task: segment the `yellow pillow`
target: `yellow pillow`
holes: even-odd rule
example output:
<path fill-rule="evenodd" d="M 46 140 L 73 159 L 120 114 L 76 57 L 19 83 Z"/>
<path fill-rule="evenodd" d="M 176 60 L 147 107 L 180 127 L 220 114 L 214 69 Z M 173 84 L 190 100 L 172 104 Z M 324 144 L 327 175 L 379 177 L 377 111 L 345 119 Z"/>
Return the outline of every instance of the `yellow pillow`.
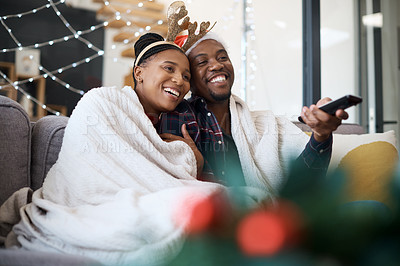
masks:
<path fill-rule="evenodd" d="M 337 167 L 345 169 L 348 175 L 348 179 L 345 188 L 349 201 L 358 200 L 376 200 L 391 206 L 391 200 L 389 190 L 389 186 L 394 171 L 399 159 L 399 155 L 396 146 L 396 140 L 394 131 L 389 131 L 382 133 L 355 135 L 344 135 L 334 134 L 333 139 L 333 144 L 332 157 L 329 169 L 331 170 Z"/>

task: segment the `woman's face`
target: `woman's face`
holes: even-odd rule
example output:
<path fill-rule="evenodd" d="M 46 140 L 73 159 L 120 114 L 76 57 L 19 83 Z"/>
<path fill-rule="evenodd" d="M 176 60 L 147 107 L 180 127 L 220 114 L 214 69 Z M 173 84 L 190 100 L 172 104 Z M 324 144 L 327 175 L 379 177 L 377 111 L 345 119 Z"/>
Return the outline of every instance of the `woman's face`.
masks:
<path fill-rule="evenodd" d="M 189 62 L 186 56 L 180 51 L 170 49 L 158 53 L 147 59 L 147 61 L 139 66 L 135 67 L 134 71 L 135 77 L 138 82 L 136 89 L 139 99 L 144 108 L 145 112 L 148 114 L 158 115 L 163 112 L 173 111 L 190 89 L 190 71 Z"/>

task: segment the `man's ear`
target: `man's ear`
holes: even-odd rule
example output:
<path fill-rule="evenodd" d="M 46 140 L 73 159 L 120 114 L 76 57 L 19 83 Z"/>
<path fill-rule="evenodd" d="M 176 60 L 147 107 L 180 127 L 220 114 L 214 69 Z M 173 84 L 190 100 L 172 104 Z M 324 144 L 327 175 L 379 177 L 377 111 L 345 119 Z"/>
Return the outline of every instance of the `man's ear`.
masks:
<path fill-rule="evenodd" d="M 134 77 L 138 83 L 141 83 L 143 80 L 143 76 L 142 78 L 143 73 L 142 68 L 141 66 L 135 66 L 134 69 L 133 74 L 134 72 Z"/>

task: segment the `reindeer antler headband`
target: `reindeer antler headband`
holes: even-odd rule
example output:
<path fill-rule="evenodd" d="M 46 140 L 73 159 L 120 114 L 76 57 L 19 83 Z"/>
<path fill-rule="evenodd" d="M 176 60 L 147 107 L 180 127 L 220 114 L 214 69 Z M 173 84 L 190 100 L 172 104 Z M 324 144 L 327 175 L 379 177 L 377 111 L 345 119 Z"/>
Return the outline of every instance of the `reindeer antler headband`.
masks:
<path fill-rule="evenodd" d="M 209 29 L 210 23 L 209 21 L 205 22 L 201 22 L 199 32 L 200 33 L 196 34 L 197 22 L 191 23 L 189 15 L 187 17 L 188 12 L 186 9 L 185 3 L 182 1 L 174 1 L 169 7 L 167 11 L 168 30 L 166 40 L 162 41 L 155 42 L 149 45 L 144 49 L 141 52 L 137 57 L 135 61 L 135 65 L 136 67 L 141 58 L 147 51 L 156 46 L 166 44 L 176 46 L 181 49 L 185 52 L 195 43 L 205 35 L 209 31 L 213 28 L 215 24 Z M 188 36 L 187 40 L 183 46 L 181 47 L 175 44 L 174 42 L 179 33 L 185 30 L 188 30 Z M 183 19 L 182 23 L 179 24 L 179 20 Z"/>

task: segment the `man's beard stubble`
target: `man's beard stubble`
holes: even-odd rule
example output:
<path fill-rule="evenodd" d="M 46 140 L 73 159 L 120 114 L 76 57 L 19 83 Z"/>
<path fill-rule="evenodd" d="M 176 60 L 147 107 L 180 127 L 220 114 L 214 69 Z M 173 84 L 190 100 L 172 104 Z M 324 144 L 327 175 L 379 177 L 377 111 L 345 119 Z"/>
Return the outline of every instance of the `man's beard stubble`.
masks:
<path fill-rule="evenodd" d="M 216 101 L 224 101 L 229 99 L 231 95 L 231 91 L 227 92 L 229 93 L 223 94 L 217 94 L 215 93 L 211 90 L 209 90 L 210 96 Z"/>

